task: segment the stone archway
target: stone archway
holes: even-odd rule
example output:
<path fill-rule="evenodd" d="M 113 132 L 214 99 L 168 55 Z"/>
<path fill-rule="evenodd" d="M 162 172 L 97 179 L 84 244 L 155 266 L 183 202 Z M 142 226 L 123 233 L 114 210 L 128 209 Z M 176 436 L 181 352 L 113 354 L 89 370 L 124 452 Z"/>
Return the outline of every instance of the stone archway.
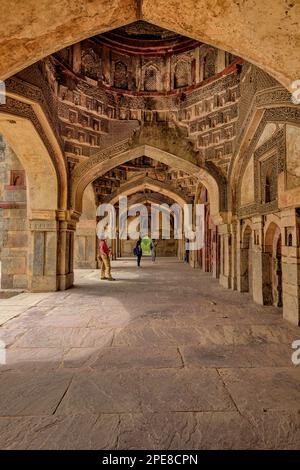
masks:
<path fill-rule="evenodd" d="M 172 199 L 176 202 L 181 206 L 188 203 L 189 201 L 177 191 L 169 185 L 153 179 L 148 177 L 139 178 L 131 180 L 123 185 L 116 191 L 112 194 L 105 200 L 102 202 L 107 203 L 114 205 L 117 201 L 120 196 L 128 196 L 135 193 L 148 189 L 166 196 Z"/>
<path fill-rule="evenodd" d="M 157 257 L 177 257 L 180 259 L 179 253 L 182 240 L 178 239 L 174 236 L 175 220 L 175 214 L 171 205 L 175 204 L 180 205 L 179 202 L 172 199 L 172 195 L 170 192 L 167 199 L 168 203 L 162 194 L 157 192 L 152 187 L 152 193 L 143 193 L 137 192 L 130 195 L 128 199 L 128 206 L 134 213 L 135 209 L 139 213 L 142 205 L 146 207 L 148 211 L 148 237 L 156 241 L 156 253 Z M 131 238 L 130 235 L 127 239 L 119 239 L 117 230 L 117 239 L 111 242 L 113 259 L 132 256 L 136 240 Z M 128 229 L 130 233 L 130 223 L 135 221 L 139 215 L 128 217 Z M 152 216 L 156 217 L 156 226 L 155 233 L 152 233 Z M 169 229 L 168 236 L 165 231 L 166 229 Z M 164 225 L 167 221 L 167 227 Z"/>
<path fill-rule="evenodd" d="M 54 166 L 44 145 L 31 122 L 18 116 L 0 113 L 0 131 L 16 154 L 25 169 L 27 178 L 28 198 L 29 211 L 32 212 L 46 210 L 57 211 L 59 202 L 58 191 L 58 182 Z"/>
<path fill-rule="evenodd" d="M 211 212 L 211 216 L 216 223 L 223 217 L 220 210 L 221 190 L 218 183 L 210 173 L 205 169 L 198 166 L 196 160 L 186 159 L 158 148 L 147 145 L 138 145 L 122 152 L 111 155 L 106 151 L 79 166 L 74 173 L 72 188 L 72 206 L 77 213 L 81 213 L 82 203 L 82 194 L 87 185 L 110 170 L 124 163 L 143 156 L 147 156 L 155 160 L 166 164 L 176 169 L 184 171 L 198 178 L 207 189 L 210 197 Z"/>
<path fill-rule="evenodd" d="M 124 196 L 128 197 L 128 209 L 137 206 L 137 211 L 140 204 L 153 204 L 157 210 L 156 215 L 159 226 L 163 223 L 160 214 L 165 214 L 171 223 L 170 226 L 170 240 L 164 239 L 161 226 L 159 232 L 163 241 L 159 243 L 158 252 L 159 257 L 165 253 L 178 253 L 177 247 L 181 244 L 174 237 L 174 213 L 176 205 L 183 209 L 184 205 L 193 202 L 169 184 L 163 182 L 146 176 L 131 179 L 126 183 L 122 184 L 119 188 L 103 200 L 103 204 L 118 205 L 119 197 Z M 127 245 L 127 255 L 131 255 L 135 241 L 131 240 L 124 241 L 119 239 L 117 234 L 117 241 L 111 241 L 113 256 L 117 253 L 124 254 L 124 246 Z M 150 227 L 151 223 L 149 218 L 148 230 L 150 235 Z"/>
<path fill-rule="evenodd" d="M 298 5 L 294 3 L 288 5 L 280 0 L 268 0 L 239 3 L 227 1 L 217 3 L 206 0 L 199 0 L 196 5 L 192 0 L 168 0 L 157 2 L 154 8 L 152 0 L 114 0 L 110 3 L 103 0 L 67 0 L 62 8 L 62 0 L 44 0 L 38 3 L 33 0 L 29 0 L 20 4 L 12 5 L 10 0 L 2 0 L 2 7 L 6 14 L 6 20 L 1 31 L 0 51 L 2 59 L 0 70 L 0 78 L 4 79 L 44 57 L 54 52 L 86 38 L 138 20 L 147 21 L 222 49 L 242 57 L 265 70 L 279 80 L 284 86 L 289 87 L 292 81 L 298 79 L 300 75 L 297 44 L 299 40 L 299 19 Z"/>
<path fill-rule="evenodd" d="M 28 247 L 26 261 L 23 274 L 23 284 L 29 291 L 53 291 L 68 286 L 66 268 L 67 264 L 65 248 L 67 228 L 62 229 L 66 216 L 67 190 L 66 185 L 66 171 L 63 157 L 56 148 L 54 151 L 46 136 L 46 131 L 38 132 L 33 121 L 36 116 L 32 110 L 33 119 L 9 113 L 3 105 L 3 110 L 0 114 L 0 132 L 21 163 L 26 175 L 28 235 Z M 14 248 L 13 244 L 6 251 L 6 256 L 2 267 L 6 270 L 5 263 L 12 265 L 11 260 Z M 13 266 L 10 271 L 11 281 L 8 287 L 13 288 L 17 287 L 14 282 Z M 50 156 L 49 149 L 53 150 L 54 155 Z M 18 210 L 11 207 L 10 211 Z M 36 125 L 40 126 L 38 120 Z"/>

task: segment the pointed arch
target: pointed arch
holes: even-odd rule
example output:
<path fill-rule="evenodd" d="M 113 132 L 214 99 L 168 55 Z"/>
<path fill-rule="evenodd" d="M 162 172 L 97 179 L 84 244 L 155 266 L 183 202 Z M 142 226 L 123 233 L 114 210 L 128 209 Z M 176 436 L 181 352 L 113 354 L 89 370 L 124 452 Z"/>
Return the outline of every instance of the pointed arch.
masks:
<path fill-rule="evenodd" d="M 161 91 L 161 85 L 162 83 L 160 71 L 158 67 L 152 63 L 148 63 L 142 67 L 142 90 L 152 92 Z"/>
<path fill-rule="evenodd" d="M 33 210 L 40 209 L 48 207 L 54 210 L 66 210 L 68 197 L 68 183 L 66 163 L 62 150 L 54 130 L 49 122 L 47 117 L 42 107 L 38 103 L 23 97 L 18 96 L 8 92 L 6 98 L 6 102 L 0 106 L 0 133 L 3 134 L 7 141 L 18 157 L 26 172 L 28 187 L 29 207 Z"/>
<path fill-rule="evenodd" d="M 155 192 L 157 192 L 171 198 L 181 206 L 190 202 L 187 198 L 183 197 L 181 193 L 177 191 L 169 185 L 153 179 L 148 177 L 142 177 L 133 179 L 122 185 L 102 202 L 106 203 L 115 204 L 120 196 L 128 196 L 136 193 L 143 190 L 149 189 Z"/>
<path fill-rule="evenodd" d="M 76 177 L 73 181 L 72 190 L 72 206 L 75 211 L 80 213 L 82 205 L 82 196 L 84 190 L 88 184 L 112 169 L 120 165 L 139 157 L 148 156 L 154 160 L 168 165 L 174 168 L 188 173 L 198 178 L 207 189 L 210 197 L 211 213 L 212 218 L 218 223 L 222 220 L 222 215 L 220 212 L 220 204 L 221 190 L 217 181 L 208 170 L 200 167 L 196 163 L 165 151 L 158 148 L 147 145 L 139 145 L 121 153 L 103 158 L 96 157 L 94 161 L 91 160 L 84 164 L 77 170 Z"/>

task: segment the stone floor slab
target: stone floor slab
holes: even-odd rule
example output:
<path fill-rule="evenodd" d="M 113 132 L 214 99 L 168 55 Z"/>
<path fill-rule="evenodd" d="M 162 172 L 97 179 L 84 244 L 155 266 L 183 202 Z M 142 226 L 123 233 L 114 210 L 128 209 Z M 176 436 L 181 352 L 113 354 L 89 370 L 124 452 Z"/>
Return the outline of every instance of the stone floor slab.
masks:
<path fill-rule="evenodd" d="M 4 371 L 0 373 L 0 416 L 13 416 L 50 415 L 54 413 L 62 398 L 69 386 L 72 378 L 71 374 L 66 371 L 45 372 L 39 371 L 35 372 L 29 371 Z"/>
<path fill-rule="evenodd" d="M 99 354 L 97 360 L 90 366 L 94 369 L 131 369 L 138 368 L 136 369 L 147 368 L 182 368 L 183 366 L 181 356 L 177 348 L 173 347 L 166 347 L 162 349 L 155 349 L 143 346 L 145 347 L 121 347 L 119 348 L 115 347 L 103 349 Z"/>
<path fill-rule="evenodd" d="M 273 343 L 267 344 L 255 344 L 246 344 L 216 345 L 200 346 L 196 345 L 180 347 L 184 363 L 187 366 L 191 365 L 199 367 L 227 368 L 260 367 L 293 367 L 291 360 L 291 349 L 290 345 Z"/>
<path fill-rule="evenodd" d="M 5 450 L 87 450 L 116 449 L 117 445 L 119 421 L 119 415 L 95 415 L 73 416 L 65 417 L 61 416 L 39 417 L 13 418 L 0 418 L 0 448 Z"/>
<path fill-rule="evenodd" d="M 234 400 L 239 410 L 253 410 L 263 412 L 267 410 L 296 411 L 300 411 L 300 374 L 298 368 L 268 368 L 262 367 L 260 368 L 236 369 L 220 369 L 220 373 L 226 386 Z"/>
<path fill-rule="evenodd" d="M 216 370 L 209 369 L 189 368 L 191 369 L 171 370 L 151 370 L 143 371 L 141 378 L 141 387 L 142 407 L 144 412 L 165 411 L 181 412 L 186 411 L 221 411 L 234 410 L 235 407 Z"/>
<path fill-rule="evenodd" d="M 57 411 L 59 415 L 86 414 L 115 413 L 136 412 L 141 411 L 141 399 L 139 383 L 139 371 L 133 371 L 129 374 L 123 371 L 104 371 L 99 372 L 82 372 L 76 375 L 73 380 Z"/>

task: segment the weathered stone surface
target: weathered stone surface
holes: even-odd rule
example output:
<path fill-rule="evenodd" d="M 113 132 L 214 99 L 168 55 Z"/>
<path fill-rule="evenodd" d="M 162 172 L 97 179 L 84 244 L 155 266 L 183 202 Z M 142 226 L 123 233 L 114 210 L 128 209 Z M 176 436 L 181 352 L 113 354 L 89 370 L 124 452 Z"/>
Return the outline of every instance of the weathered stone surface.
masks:
<path fill-rule="evenodd" d="M 133 368 L 130 373 L 120 370 L 114 371 L 102 371 L 77 375 L 74 379 L 58 410 L 60 414 L 91 412 L 95 413 L 112 411 L 116 412 L 161 411 L 208 411 L 212 410 L 221 411 L 234 409 L 234 405 L 224 387 L 222 381 L 216 371 L 202 369 L 192 370 L 179 370 L 169 369 L 161 370 L 149 369 L 143 372 Z M 124 395 L 124 390 L 128 391 Z"/>
<path fill-rule="evenodd" d="M 1 382 L 0 391 L 0 416 L 19 416 L 50 415 L 54 413 L 70 383 L 72 376 L 65 371 L 47 372 L 30 372 L 4 371 L 0 373 Z"/>
<path fill-rule="evenodd" d="M 130 346 L 141 347 L 145 344 L 163 346 L 164 343 L 177 345 L 189 343 L 195 343 L 197 344 L 202 343 L 204 334 L 196 328 L 192 330 L 188 327 L 184 326 L 180 327 L 169 326 L 165 326 L 161 323 L 156 326 L 155 320 L 150 324 L 148 324 L 146 318 L 143 325 L 136 325 L 136 322 L 125 329 L 119 329 L 116 333 L 113 344 L 115 346 Z M 206 331 L 208 334 L 208 329 Z"/>
<path fill-rule="evenodd" d="M 44 56 L 82 39 L 133 21 L 139 18 L 211 44 L 246 58 L 270 72 L 287 86 L 300 75 L 297 65 L 297 43 L 298 37 L 297 4 L 287 6 L 279 0 L 253 3 L 250 8 L 248 4 L 239 5 L 225 0 L 217 5 L 202 0 L 195 5 L 192 0 L 162 2 L 154 8 L 152 2 L 148 0 L 137 3 L 132 0 L 121 1 L 116 0 L 109 4 L 103 2 L 82 0 L 74 6 L 74 2 L 70 0 L 61 9 L 61 0 L 56 0 L 50 4 L 44 0 L 37 5 L 34 0 L 25 3 L 22 9 L 9 3 L 2 7 L 8 12 L 5 30 L 2 31 L 1 57 L 3 57 L 3 64 L 0 74 L 2 80 Z M 38 46 L 43 42 L 43 52 Z M 237 28 L 231 28 L 235 24 L 240 26 Z M 283 31 L 282 23 L 286 24 Z M 264 44 L 263 50 L 260 44 Z"/>
<path fill-rule="evenodd" d="M 20 294 L 14 298 L 0 300 L 0 305 L 6 322 L 0 329 L 0 338 L 7 346 L 7 364 L 0 366 L 0 448 L 7 449 L 138 449 L 289 449 L 298 448 L 300 427 L 299 414 L 300 387 L 298 367 L 291 363 L 291 342 L 299 337 L 299 330 L 282 321 L 277 308 L 264 309 L 238 293 L 225 291 L 209 276 L 173 260 L 158 259 L 155 268 L 144 259 L 143 268 L 138 271 L 133 261 L 112 263 L 116 283 L 100 283 L 98 270 L 79 271 L 76 280 L 77 287 L 67 292 L 40 294 Z M 187 281 L 179 290 L 177 286 L 184 275 Z"/>
<path fill-rule="evenodd" d="M 35 348 L 21 348 L 11 349 L 7 350 L 6 355 L 6 364 L 0 366 L 0 370 L 17 369 L 21 371 L 26 368 L 27 369 L 39 369 L 43 370 L 48 369 L 57 369 L 61 365 L 63 357 L 63 350 L 58 348 Z"/>
<path fill-rule="evenodd" d="M 69 368 L 76 368 L 87 367 L 91 365 L 97 358 L 99 353 L 99 349 L 90 347 L 73 347 L 64 352 L 63 363 L 64 367 Z"/>
<path fill-rule="evenodd" d="M 68 348 L 82 348 L 97 347 L 99 348 L 109 346 L 112 340 L 112 330 L 105 330 L 107 329 L 98 330 L 90 328 L 77 328 L 73 327 L 73 319 L 70 315 L 69 319 L 71 323 L 69 327 L 64 323 L 63 327 L 55 326 L 34 328 L 30 330 L 17 341 L 14 345 L 15 348 L 33 347 L 42 348 L 50 348 L 61 347 L 65 349 Z"/>
<path fill-rule="evenodd" d="M 94 415 L 72 416 L 66 417 L 60 416 L 38 417 L 15 418 L 11 419 L 7 418 L 0 418 L 0 448 L 8 450 L 17 449 L 35 450 L 39 449 L 58 450 L 69 449 L 67 450 L 104 449 L 115 449 L 117 446 L 119 419 L 119 415 L 107 414 L 102 416 Z"/>
<path fill-rule="evenodd" d="M 242 368 L 238 369 L 222 369 L 220 372 L 226 386 L 234 400 L 240 410 L 245 410 L 249 411 L 254 410 L 262 412 L 265 410 L 278 410 L 282 411 L 287 410 L 299 411 L 300 376 L 298 368 L 262 368 L 246 369 Z"/>
<path fill-rule="evenodd" d="M 291 349 L 290 345 L 274 344 L 265 344 L 233 345 L 223 345 L 196 346 L 192 346 L 182 347 L 181 350 L 184 362 L 187 366 L 192 365 L 196 365 L 200 367 L 215 367 L 219 368 L 228 367 L 243 367 L 286 366 L 290 366 L 291 360 Z"/>
<path fill-rule="evenodd" d="M 199 413 L 162 413 L 137 414 L 128 416 L 122 415 L 121 420 L 119 446 L 122 449 L 180 449 L 184 450 L 191 449 L 250 449 L 260 446 L 259 437 L 255 431 L 254 427 L 250 425 L 248 421 L 238 413 L 234 411 L 213 413 L 211 412 Z M 237 432 L 232 433 L 233 427 Z"/>
<path fill-rule="evenodd" d="M 146 373 L 141 377 L 142 405 L 144 411 L 218 411 L 233 410 L 235 407 L 218 374 L 215 370 L 190 368 L 179 370 L 156 370 Z"/>
<path fill-rule="evenodd" d="M 246 418 L 239 413 L 233 412 L 178 413 L 114 414 L 37 417 L 0 418 L 0 449 L 69 449 L 117 449 L 121 450 L 138 449 L 175 449 L 190 450 L 197 449 L 298 449 L 300 428 L 299 413 L 287 412 L 267 412 L 262 415 L 256 414 Z M 233 434 L 232 429 L 237 430 Z"/>
<path fill-rule="evenodd" d="M 92 369 L 119 369 L 126 368 L 124 369 L 141 368 L 179 368 L 183 366 L 182 360 L 178 349 L 174 347 L 173 348 L 169 347 L 155 350 L 151 347 L 123 347 L 119 348 L 113 347 L 111 348 L 106 348 L 101 351 L 98 358 L 92 365 Z"/>
<path fill-rule="evenodd" d="M 4 274 L 12 275 L 17 274 L 24 274 L 26 270 L 26 258 L 22 257 L 15 257 L 17 258 L 12 258 L 5 260 L 4 266 L 5 266 L 3 273 Z"/>
<path fill-rule="evenodd" d="M 129 373 L 121 371 L 104 372 L 100 372 L 83 372 L 79 373 L 75 376 L 69 389 L 57 410 L 57 414 L 63 415 L 74 414 L 120 413 L 141 411 L 141 404 L 140 406 L 141 397 L 139 383 L 139 376 L 138 372 Z"/>

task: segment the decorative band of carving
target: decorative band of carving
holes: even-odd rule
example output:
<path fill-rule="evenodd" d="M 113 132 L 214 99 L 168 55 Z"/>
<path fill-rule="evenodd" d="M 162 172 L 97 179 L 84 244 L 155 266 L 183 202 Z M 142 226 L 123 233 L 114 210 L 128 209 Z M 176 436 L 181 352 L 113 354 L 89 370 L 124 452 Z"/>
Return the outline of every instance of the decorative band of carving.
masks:
<path fill-rule="evenodd" d="M 28 83 L 16 77 L 12 77 L 5 81 L 7 91 L 26 98 L 40 105 L 53 131 L 63 153 L 63 145 L 59 131 L 59 126 L 57 118 L 57 110 L 52 107 L 50 110 L 48 104 L 50 100 L 48 95 L 46 99 L 42 90 L 38 87 L 34 85 Z M 41 73 L 38 80 L 43 80 Z"/>
<path fill-rule="evenodd" d="M 131 143 L 131 139 L 127 139 L 122 141 L 96 153 L 91 157 L 90 157 L 88 161 L 81 164 L 74 170 L 73 175 L 73 184 L 77 182 L 83 175 L 95 166 L 100 163 L 108 159 L 113 156 L 126 151 L 130 149 Z"/>
<path fill-rule="evenodd" d="M 58 224 L 56 220 L 48 220 L 50 221 L 42 220 L 30 220 L 29 223 L 29 230 L 32 231 L 54 231 L 56 232 L 58 228 Z"/>

